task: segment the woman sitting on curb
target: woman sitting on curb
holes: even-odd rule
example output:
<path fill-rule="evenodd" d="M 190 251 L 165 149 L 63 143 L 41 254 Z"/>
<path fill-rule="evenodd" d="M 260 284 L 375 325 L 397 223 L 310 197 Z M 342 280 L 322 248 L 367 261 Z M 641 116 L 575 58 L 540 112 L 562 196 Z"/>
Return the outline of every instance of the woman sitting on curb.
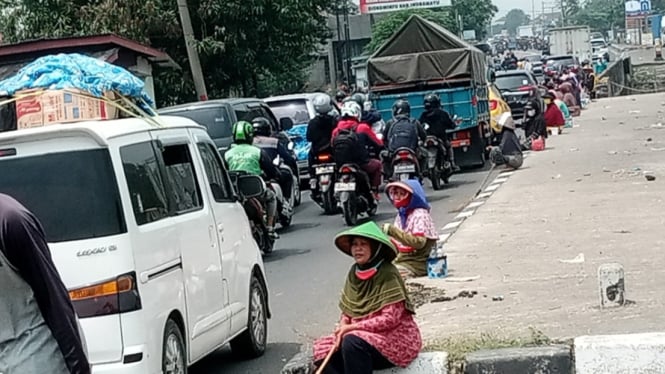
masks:
<path fill-rule="evenodd" d="M 338 234 L 334 244 L 344 253 L 354 258 L 355 262 L 348 273 L 339 304 L 342 314 L 340 321 L 333 334 L 316 340 L 314 344 L 314 363 L 323 373 L 370 374 L 374 371 L 396 366 L 406 367 L 416 358 L 422 347 L 420 331 L 413 317 L 415 310 L 408 297 L 405 285 L 397 269 L 392 263 L 397 255 L 397 250 L 388 238 L 373 221 Z"/>
<path fill-rule="evenodd" d="M 431 251 L 436 245 L 438 237 L 430 212 L 430 206 L 427 201 L 426 195 L 420 183 L 414 179 L 403 182 L 389 183 L 386 187 L 386 192 L 390 200 L 398 211 L 394 224 L 384 224 L 383 231 L 389 235 L 393 244 L 397 247 L 399 253 L 394 263 L 403 278 L 419 277 L 427 275 L 427 260 Z"/>
<path fill-rule="evenodd" d="M 522 147 L 518 138 L 515 132 L 515 126 L 511 113 L 504 113 L 499 118 L 497 122 L 502 129 L 501 131 L 502 137 L 500 145 L 497 147 L 491 147 L 490 156 L 490 160 L 496 165 L 505 165 L 510 168 L 517 169 L 523 165 L 523 158 Z"/>

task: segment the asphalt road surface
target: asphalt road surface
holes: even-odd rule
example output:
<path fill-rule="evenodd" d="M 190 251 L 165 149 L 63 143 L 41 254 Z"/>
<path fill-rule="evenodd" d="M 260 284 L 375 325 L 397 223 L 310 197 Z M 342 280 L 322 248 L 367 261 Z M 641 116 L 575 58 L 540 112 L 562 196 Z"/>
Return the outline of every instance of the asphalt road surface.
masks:
<path fill-rule="evenodd" d="M 284 364 L 300 350 L 301 344 L 310 342 L 315 338 L 331 332 L 339 317 L 338 301 L 340 291 L 352 260 L 337 250 L 333 244 L 334 235 L 346 228 L 341 216 L 324 216 L 320 208 L 310 200 L 308 195 L 304 195 L 302 204 L 294 218 L 292 227 L 282 232 L 274 253 L 264 259 L 268 278 L 270 303 L 273 317 L 269 322 L 269 343 L 266 354 L 261 358 L 249 361 L 240 361 L 235 358 L 228 347 L 214 353 L 192 368 L 192 374 L 210 374 L 233 373 L 245 374 L 264 373 L 278 373 Z M 453 176 L 450 184 L 440 191 L 432 191 L 429 180 L 425 180 L 426 189 L 437 228 L 441 228 L 447 223 L 476 195 L 489 171 L 489 162 L 485 168 L 468 170 Z M 393 222 L 396 212 L 389 204 L 384 193 L 376 219 L 376 223 Z"/>

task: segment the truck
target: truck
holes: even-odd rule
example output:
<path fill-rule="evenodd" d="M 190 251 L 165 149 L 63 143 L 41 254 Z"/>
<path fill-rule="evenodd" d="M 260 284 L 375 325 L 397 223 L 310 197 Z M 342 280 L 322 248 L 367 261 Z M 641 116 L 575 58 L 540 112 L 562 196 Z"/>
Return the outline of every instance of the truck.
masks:
<path fill-rule="evenodd" d="M 591 32 L 589 26 L 567 26 L 569 27 L 553 28 L 549 30 L 550 55 L 554 56 L 563 55 L 571 55 L 577 57 L 580 61 L 587 60 L 591 60 L 592 56 L 593 56 L 591 42 Z"/>
<path fill-rule="evenodd" d="M 442 108 L 452 116 L 456 116 L 457 128 L 450 132 L 456 162 L 460 167 L 483 166 L 487 158 L 486 147 L 491 144 L 492 131 L 490 125 L 490 115 L 488 85 L 489 72 L 485 54 L 441 26 L 428 21 L 417 15 L 413 15 L 368 59 L 369 97 L 373 105 L 381 114 L 384 121 L 392 120 L 392 107 L 395 101 L 403 99 L 410 103 L 412 117 L 419 118 L 424 109 L 424 98 L 427 94 L 434 93 L 440 97 Z"/>

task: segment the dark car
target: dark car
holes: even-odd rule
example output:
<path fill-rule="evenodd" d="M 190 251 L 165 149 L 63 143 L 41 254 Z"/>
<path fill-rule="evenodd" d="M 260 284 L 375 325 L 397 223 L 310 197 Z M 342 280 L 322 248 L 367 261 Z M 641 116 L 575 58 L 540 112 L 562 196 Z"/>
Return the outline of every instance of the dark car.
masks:
<path fill-rule="evenodd" d="M 218 148 L 222 151 L 226 150 L 232 142 L 232 128 L 234 123 L 242 120 L 251 122 L 258 117 L 263 117 L 268 119 L 273 127 L 273 131 L 279 133 L 293 127 L 293 122 L 291 118 L 285 118 L 277 119 L 268 105 L 260 99 L 252 98 L 231 98 L 225 99 L 196 102 L 158 109 L 158 113 L 186 117 L 205 127 Z"/>
<path fill-rule="evenodd" d="M 513 117 L 517 121 L 522 121 L 524 113 L 524 108 L 528 101 L 534 100 L 541 104 L 541 96 L 536 78 L 532 72 L 524 70 L 513 70 L 509 71 L 501 71 L 496 73 L 496 77 L 495 84 L 501 92 L 505 100 L 510 107 Z"/>
<path fill-rule="evenodd" d="M 562 72 L 564 68 L 579 67 L 579 60 L 577 57 L 570 55 L 562 55 L 560 56 L 551 56 L 547 57 L 544 70 L 547 75 L 551 75 L 554 73 L 558 73 Z"/>

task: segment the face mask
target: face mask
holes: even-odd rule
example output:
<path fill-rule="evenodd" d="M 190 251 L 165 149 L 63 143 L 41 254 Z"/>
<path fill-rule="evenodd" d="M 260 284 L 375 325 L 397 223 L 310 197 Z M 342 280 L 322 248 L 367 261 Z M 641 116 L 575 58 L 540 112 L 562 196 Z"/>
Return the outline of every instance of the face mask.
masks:
<path fill-rule="evenodd" d="M 530 117 L 534 117 L 536 113 L 536 111 L 532 109 L 527 111 L 527 115 Z"/>
<path fill-rule="evenodd" d="M 545 99 L 544 102 L 547 106 L 548 105 L 552 103 L 553 102 L 549 99 Z"/>

